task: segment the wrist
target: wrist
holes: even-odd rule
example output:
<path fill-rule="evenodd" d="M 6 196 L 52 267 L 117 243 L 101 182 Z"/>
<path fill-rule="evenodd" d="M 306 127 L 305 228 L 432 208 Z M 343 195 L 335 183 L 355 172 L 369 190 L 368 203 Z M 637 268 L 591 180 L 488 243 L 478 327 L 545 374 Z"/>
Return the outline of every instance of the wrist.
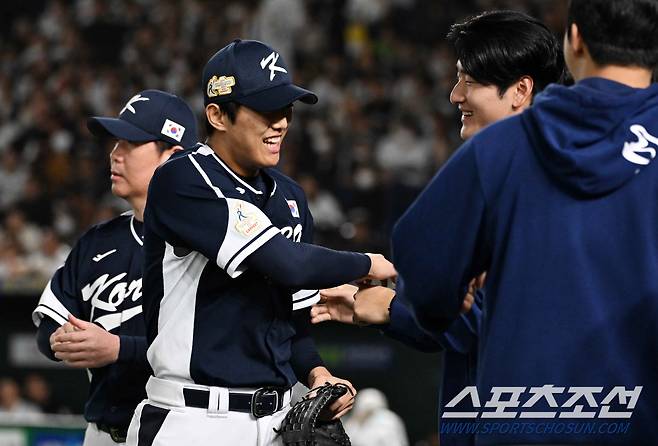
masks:
<path fill-rule="evenodd" d="M 391 315 L 392 309 L 396 296 L 396 295 L 394 292 L 389 302 L 387 310 L 387 323 L 390 323 L 391 319 Z"/>
<path fill-rule="evenodd" d="M 111 334 L 112 338 L 112 347 L 110 353 L 111 359 L 113 363 L 118 361 L 119 359 L 121 348 L 121 340 L 119 336 L 117 335 Z"/>
<path fill-rule="evenodd" d="M 391 308 L 396 295 L 395 291 L 386 287 L 386 293 L 384 299 L 384 304 L 379 308 L 382 308 L 381 313 L 381 320 L 377 322 L 380 324 L 386 324 L 390 323 L 391 317 Z"/>
<path fill-rule="evenodd" d="M 318 366 L 313 369 L 309 372 L 308 379 L 308 387 L 311 388 L 315 387 L 315 383 L 322 380 L 332 376 L 326 367 L 322 366 Z"/>
<path fill-rule="evenodd" d="M 374 263 L 372 255 L 368 253 L 365 254 L 365 255 L 368 259 L 369 264 L 368 268 L 368 272 L 367 275 L 370 276 L 371 274 L 372 276 Z"/>

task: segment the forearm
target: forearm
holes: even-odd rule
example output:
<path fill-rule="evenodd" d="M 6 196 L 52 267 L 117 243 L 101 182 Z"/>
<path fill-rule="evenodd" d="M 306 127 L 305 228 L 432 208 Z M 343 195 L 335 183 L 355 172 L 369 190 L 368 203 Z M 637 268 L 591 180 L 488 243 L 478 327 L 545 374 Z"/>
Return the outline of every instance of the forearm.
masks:
<path fill-rule="evenodd" d="M 297 332 L 292 341 L 291 350 L 291 365 L 299 381 L 308 386 L 310 381 L 308 379 L 312 370 L 322 367 L 323 369 L 324 364 L 317 350 L 315 343 L 310 334 L 309 329 L 309 322 L 310 318 L 308 309 L 297 310 L 293 315 L 293 323 Z"/>
<path fill-rule="evenodd" d="M 144 366 L 147 365 L 146 350 L 147 352 L 147 342 L 145 336 L 139 336 L 119 335 L 120 343 L 118 358 L 117 362 L 122 363 L 132 363 L 136 365 Z"/>
<path fill-rule="evenodd" d="M 446 331 L 437 336 L 437 340 L 449 351 L 466 354 L 476 349 L 482 313 L 482 300 L 483 292 L 479 289 L 475 295 L 475 299 L 471 308 L 468 312 L 459 316 L 449 327 Z"/>
<path fill-rule="evenodd" d="M 249 267 L 262 273 L 281 285 L 290 288 L 328 288 L 352 281 L 368 275 L 371 265 L 370 258 L 363 254 L 341 251 L 336 251 L 305 243 L 293 243 L 281 235 L 277 235 L 252 254 L 245 260 Z"/>
<path fill-rule="evenodd" d="M 413 315 L 421 327 L 437 334 L 448 328 L 453 321 L 457 319 L 470 281 L 486 270 L 490 259 L 488 248 L 485 216 L 486 206 L 484 194 L 478 173 L 474 147 L 467 142 L 465 147 L 460 148 L 439 172 L 395 225 L 392 236 L 393 262 L 399 274 L 398 281 L 406 284 L 405 295 Z M 455 193 L 455 186 L 459 186 L 459 194 Z"/>
<path fill-rule="evenodd" d="M 56 322 L 48 317 L 44 317 L 41 322 L 38 328 L 37 333 L 37 345 L 40 352 L 45 356 L 50 359 L 56 361 L 60 361 L 54 355 L 54 353 L 51 348 L 50 341 L 51 335 L 61 326 Z"/>
<path fill-rule="evenodd" d="M 414 319 L 412 314 L 408 308 L 402 303 L 400 298 L 396 297 L 391 301 L 390 314 L 390 320 L 388 324 L 380 326 L 384 334 L 403 343 L 408 346 L 420 351 L 427 352 L 439 352 L 445 349 L 441 343 L 419 327 Z"/>

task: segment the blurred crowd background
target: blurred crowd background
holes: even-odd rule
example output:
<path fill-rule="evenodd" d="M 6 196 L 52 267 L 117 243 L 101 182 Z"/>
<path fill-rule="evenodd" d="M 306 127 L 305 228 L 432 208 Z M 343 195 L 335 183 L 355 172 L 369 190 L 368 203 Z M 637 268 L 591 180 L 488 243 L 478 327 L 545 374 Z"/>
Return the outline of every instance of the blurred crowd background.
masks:
<path fill-rule="evenodd" d="M 110 194 L 108 153 L 113 143 L 94 140 L 86 129 L 86 119 L 93 115 L 116 115 L 130 96 L 145 88 L 158 88 L 176 93 L 188 101 L 202 122 L 201 71 L 209 56 L 236 37 L 265 40 L 278 50 L 293 68 L 295 81 L 315 91 L 321 99 L 317 106 L 297 106 L 293 124 L 285 143 L 280 169 L 300 182 L 308 195 L 317 228 L 317 242 L 331 247 L 386 253 L 391 225 L 459 144 L 459 113 L 447 100 L 456 76 L 454 54 L 444 38 L 451 23 L 480 11 L 497 8 L 524 10 L 540 18 L 560 34 L 564 21 L 564 0 L 242 0 L 238 1 L 166 0 L 100 0 L 42 1 L 28 0 L 20 2 L 3 2 L 0 55 L 0 293 L 39 293 L 55 269 L 63 262 L 73 242 L 91 225 L 111 217 L 128 207 Z"/>
<path fill-rule="evenodd" d="M 36 298 L 75 241 L 89 226 L 117 215 L 129 207 L 109 193 L 109 155 L 113 142 L 94 140 L 86 129 L 86 119 L 92 115 L 116 116 L 129 97 L 146 88 L 165 89 L 186 99 L 199 116 L 200 140 L 204 140 L 201 70 L 209 57 L 236 37 L 264 40 L 278 50 L 293 69 L 295 82 L 316 92 L 321 100 L 316 106 L 297 105 L 279 168 L 299 182 L 306 191 L 316 225 L 316 241 L 328 247 L 388 254 L 388 238 L 392 225 L 436 171 L 460 144 L 458 110 L 447 100 L 456 77 L 454 53 L 444 38 L 452 23 L 487 9 L 521 9 L 539 18 L 560 36 L 565 19 L 566 0 L 184 0 L 26 0 L 1 3 L 0 52 L 0 299 L 9 295 Z M 53 400 L 49 382 L 37 374 L 0 378 L 0 413 L 78 413 L 82 407 L 69 408 Z M 381 397 L 373 394 L 367 403 L 378 408 L 383 424 L 392 425 Z"/>

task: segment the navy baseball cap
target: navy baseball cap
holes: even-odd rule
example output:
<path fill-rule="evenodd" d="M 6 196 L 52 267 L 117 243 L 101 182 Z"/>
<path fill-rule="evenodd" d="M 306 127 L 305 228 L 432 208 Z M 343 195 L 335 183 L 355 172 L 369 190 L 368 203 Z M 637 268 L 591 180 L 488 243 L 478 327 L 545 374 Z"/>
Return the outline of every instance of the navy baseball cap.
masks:
<path fill-rule="evenodd" d="M 108 136 L 133 142 L 146 142 L 159 140 L 186 148 L 192 148 L 198 141 L 197 137 L 196 118 L 187 103 L 177 96 L 160 90 L 150 89 L 141 92 L 134 96 L 128 101 L 120 112 L 118 118 L 102 117 L 93 117 L 88 119 L 87 126 L 91 133 L 99 137 Z"/>
<path fill-rule="evenodd" d="M 290 71 L 279 53 L 264 43 L 253 40 L 244 40 L 236 39 L 213 55 L 207 63 L 203 72 L 203 79 L 204 101 L 205 105 L 212 103 L 236 102 L 257 111 L 266 112 L 278 110 L 287 106 L 298 100 L 310 104 L 315 104 L 318 100 L 317 96 L 313 93 L 292 83 Z"/>

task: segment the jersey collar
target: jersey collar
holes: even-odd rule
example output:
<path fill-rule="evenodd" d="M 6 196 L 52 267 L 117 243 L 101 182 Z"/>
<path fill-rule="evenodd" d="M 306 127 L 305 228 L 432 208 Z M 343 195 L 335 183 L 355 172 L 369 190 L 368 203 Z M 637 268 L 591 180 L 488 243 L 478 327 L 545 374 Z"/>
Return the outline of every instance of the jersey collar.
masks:
<path fill-rule="evenodd" d="M 130 216 L 130 227 L 131 233 L 135 241 L 141 246 L 143 246 L 143 223 L 140 225 L 135 223 L 135 219 L 133 211 L 127 211 L 121 214 L 123 216 Z"/>
<path fill-rule="evenodd" d="M 212 148 L 205 144 L 199 147 L 194 153 L 197 153 L 206 156 L 212 156 L 223 169 L 237 182 L 253 193 L 258 195 L 262 195 L 263 191 L 256 189 L 246 182 L 238 175 L 229 168 L 214 151 Z M 274 194 L 277 189 L 277 184 L 275 180 L 270 175 L 266 173 L 266 169 L 261 169 L 261 173 L 263 174 L 273 182 L 272 192 L 270 193 L 270 197 L 274 195 Z"/>

